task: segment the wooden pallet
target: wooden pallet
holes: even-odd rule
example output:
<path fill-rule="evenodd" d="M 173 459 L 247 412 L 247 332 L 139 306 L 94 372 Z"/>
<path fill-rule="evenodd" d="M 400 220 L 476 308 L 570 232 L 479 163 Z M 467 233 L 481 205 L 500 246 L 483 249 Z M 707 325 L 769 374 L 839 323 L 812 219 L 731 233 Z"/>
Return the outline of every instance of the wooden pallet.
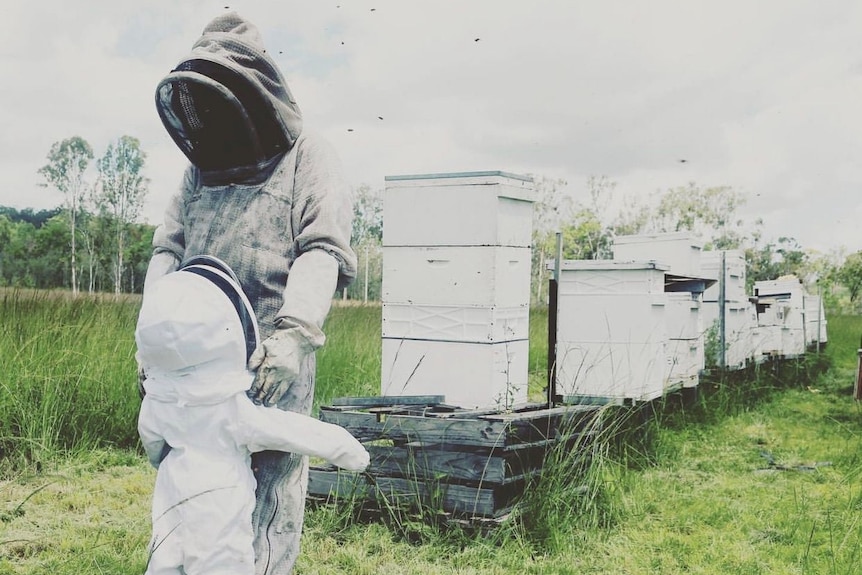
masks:
<path fill-rule="evenodd" d="M 547 408 L 540 404 L 525 404 L 508 411 L 484 410 L 466 410 L 446 405 L 440 396 L 340 398 L 321 408 L 320 419 L 340 425 L 366 444 L 371 456 L 371 464 L 365 474 L 353 474 L 330 467 L 312 467 L 309 474 L 309 497 L 317 499 L 357 498 L 380 505 L 406 507 L 422 506 L 438 509 L 455 517 L 499 518 L 507 514 L 522 495 L 531 478 L 540 473 L 549 449 L 562 443 L 574 451 L 582 448 L 595 429 L 592 423 L 601 406 L 581 405 Z"/>

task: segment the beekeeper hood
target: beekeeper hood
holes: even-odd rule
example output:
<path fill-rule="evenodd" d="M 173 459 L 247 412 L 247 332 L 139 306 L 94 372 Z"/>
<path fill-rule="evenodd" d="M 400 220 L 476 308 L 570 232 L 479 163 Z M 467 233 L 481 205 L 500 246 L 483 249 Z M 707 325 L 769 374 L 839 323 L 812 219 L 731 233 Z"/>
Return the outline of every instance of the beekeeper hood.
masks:
<path fill-rule="evenodd" d="M 265 51 L 257 28 L 234 11 L 215 18 L 206 27 L 191 51 L 158 86 L 156 92 L 156 105 L 163 123 L 172 138 L 188 159 L 206 175 L 215 173 L 244 183 L 259 178 L 295 143 L 302 130 L 301 112 L 275 62 Z"/>
<path fill-rule="evenodd" d="M 147 394 L 156 399 L 194 404 L 215 403 L 249 387 L 254 377 L 245 367 L 259 340 L 258 328 L 252 308 L 229 267 L 215 258 L 201 256 L 184 263 L 179 270 L 156 280 L 146 294 L 139 314 L 136 332 L 137 358 L 146 375 L 144 384 Z"/>

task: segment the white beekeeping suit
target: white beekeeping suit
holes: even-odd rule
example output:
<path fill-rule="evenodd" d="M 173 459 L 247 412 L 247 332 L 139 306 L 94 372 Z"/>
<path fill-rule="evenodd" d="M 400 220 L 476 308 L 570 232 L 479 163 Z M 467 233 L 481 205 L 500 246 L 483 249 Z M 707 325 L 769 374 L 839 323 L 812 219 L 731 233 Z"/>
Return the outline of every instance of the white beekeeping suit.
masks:
<path fill-rule="evenodd" d="M 215 259 L 199 258 L 148 285 L 135 332 L 139 361 L 146 374 L 145 392 L 137 426 L 150 462 L 158 468 L 152 506 L 153 533 L 147 574 L 213 574 L 252 575 L 255 570 L 252 521 L 256 482 L 251 467 L 251 453 L 268 449 L 321 457 L 341 467 L 361 472 L 370 460 L 366 449 L 344 429 L 300 414 L 254 404 L 246 393 L 254 377 L 245 367 L 257 343 L 258 327 L 250 305 L 227 266 Z"/>

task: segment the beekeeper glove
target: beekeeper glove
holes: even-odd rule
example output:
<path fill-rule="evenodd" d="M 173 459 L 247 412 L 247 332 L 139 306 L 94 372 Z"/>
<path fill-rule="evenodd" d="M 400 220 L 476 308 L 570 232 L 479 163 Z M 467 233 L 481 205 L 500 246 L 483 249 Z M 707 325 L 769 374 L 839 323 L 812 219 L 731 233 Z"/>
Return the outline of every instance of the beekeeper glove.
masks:
<path fill-rule="evenodd" d="M 276 405 L 299 376 L 301 368 L 308 354 L 323 345 L 326 338 L 321 328 L 330 308 L 338 277 L 338 261 L 324 250 L 316 249 L 302 254 L 294 261 L 289 273 L 284 295 L 284 304 L 277 314 L 275 333 L 260 344 L 249 359 L 248 368 L 257 373 L 248 394 L 256 404 Z"/>

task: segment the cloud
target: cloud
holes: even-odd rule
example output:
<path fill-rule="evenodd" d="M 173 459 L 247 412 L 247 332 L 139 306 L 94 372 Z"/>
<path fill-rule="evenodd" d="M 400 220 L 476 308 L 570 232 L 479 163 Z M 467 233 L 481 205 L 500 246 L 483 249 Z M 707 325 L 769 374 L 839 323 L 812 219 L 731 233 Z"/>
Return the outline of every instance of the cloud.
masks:
<path fill-rule="evenodd" d="M 584 194 L 587 176 L 604 174 L 618 183 L 618 192 L 639 197 L 694 181 L 703 186 L 729 185 L 749 195 L 746 218 L 764 217 L 769 235 L 793 235 L 804 245 L 824 249 L 839 242 L 853 250 L 862 248 L 852 215 L 862 210 L 858 103 L 862 94 L 862 6 L 850 0 L 825 4 L 808 1 L 653 2 L 541 0 L 532 3 L 491 0 L 421 2 L 400 0 L 333 2 L 290 0 L 226 3 L 258 24 L 268 48 L 283 70 L 303 110 L 307 129 L 321 132 L 338 148 L 351 184 L 381 187 L 386 174 L 497 169 L 567 179 L 572 194 Z M 53 142 L 76 134 L 88 139 L 99 155 L 110 141 L 126 133 L 139 138 L 147 154 L 151 191 L 145 214 L 156 222 L 181 176 L 184 159 L 164 132 L 152 105 L 155 84 L 188 50 L 210 18 L 224 11 L 224 5 L 204 1 L 127 3 L 93 0 L 83 3 L 46 2 L 37 10 L 23 0 L 12 0 L 6 9 L 9 30 L 0 40 L 0 63 L 11 80 L 0 94 L 0 163 L 1 204 L 51 206 L 57 199 L 35 186 L 35 173 Z"/>

